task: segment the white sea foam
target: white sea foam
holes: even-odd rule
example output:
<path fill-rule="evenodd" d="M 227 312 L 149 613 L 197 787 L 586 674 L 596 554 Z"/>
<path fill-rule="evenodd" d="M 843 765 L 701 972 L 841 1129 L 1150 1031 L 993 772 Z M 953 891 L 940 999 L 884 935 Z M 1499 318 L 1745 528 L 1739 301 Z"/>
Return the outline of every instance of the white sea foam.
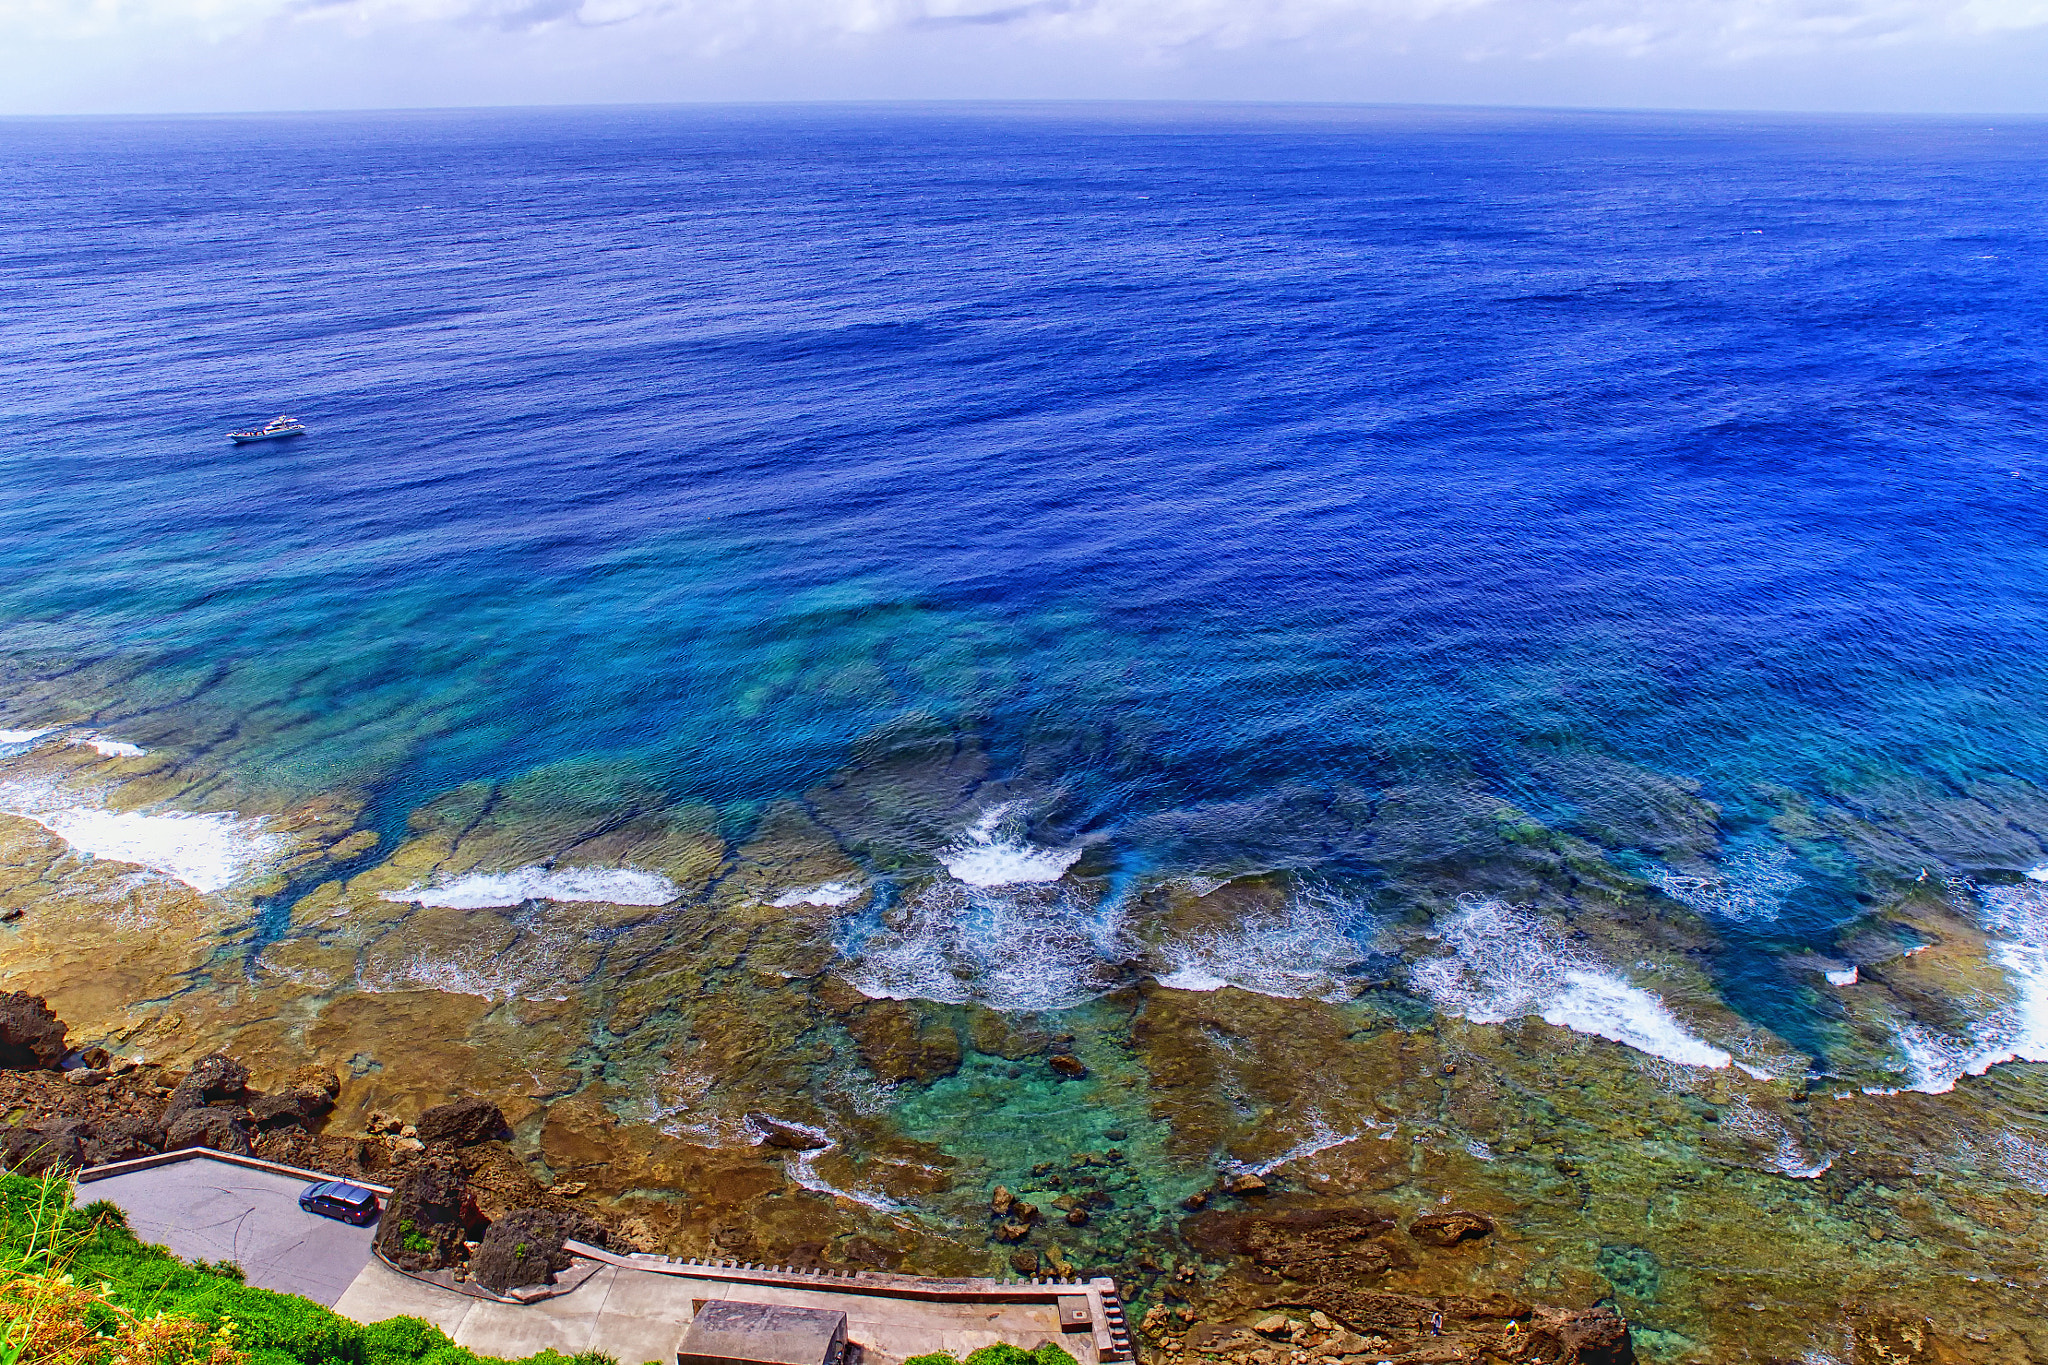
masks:
<path fill-rule="evenodd" d="M 1842 987 L 1857 984 L 1859 977 L 1859 971 L 1857 967 L 1851 966 L 1846 969 L 1840 970 L 1829 970 L 1824 973 L 1826 979 L 1831 985 Z"/>
<path fill-rule="evenodd" d="M 957 842 L 942 850 L 937 856 L 953 878 L 977 887 L 998 887 L 1057 882 L 1082 855 L 1082 847 L 1048 848 L 1031 844 L 1003 827 L 1021 805 L 1014 802 L 996 805 L 983 813 Z"/>
<path fill-rule="evenodd" d="M 1438 936 L 1454 951 L 1411 967 L 1410 982 L 1430 997 L 1440 1010 L 1486 1024 L 1533 1015 L 1553 1025 L 1604 1038 L 1683 1065 L 1718 1068 L 1730 1066 L 1732 1055 L 1687 1031 L 1658 998 L 1569 949 L 1554 929 L 1528 910 L 1491 899 L 1471 899 L 1437 925 Z"/>
<path fill-rule="evenodd" d="M 1171 967 L 1155 977 L 1164 988 L 1209 992 L 1229 985 L 1268 996 L 1342 1001 L 1356 994 L 1344 974 L 1365 956 L 1345 932 L 1360 913 L 1353 905 L 1333 897 L 1305 892 L 1297 894 L 1281 916 L 1252 920 L 1228 929 L 1195 931 L 1162 947 L 1159 953 Z"/>
<path fill-rule="evenodd" d="M 795 1121 L 776 1119 L 777 1123 L 809 1135 L 825 1145 L 808 1151 L 787 1151 L 784 1159 L 785 1171 L 793 1183 L 807 1190 L 846 1200 L 882 1213 L 899 1211 L 900 1205 L 877 1193 L 849 1190 L 835 1186 L 820 1176 L 816 1168 L 816 1161 L 841 1145 L 822 1129 Z M 758 1145 L 765 1137 L 765 1130 L 750 1118 L 747 1122 L 748 1131 Z"/>
<path fill-rule="evenodd" d="M 997 1009 L 1027 1011 L 1070 1007 L 1111 989 L 1098 946 L 1116 933 L 1076 889 L 1061 887 L 980 887 L 949 879 L 927 887 L 892 916 L 892 923 L 860 944 L 844 972 L 848 981 L 870 998 L 923 999 L 946 1003 L 980 1002 Z"/>
<path fill-rule="evenodd" d="M 174 878 L 202 892 L 220 892 L 265 867 L 285 845 L 282 838 L 264 833 L 261 818 L 242 820 L 233 813 L 166 812 L 154 814 L 73 806 L 52 808 L 35 801 L 19 801 L 20 791 L 8 791 L 0 799 L 15 798 L 0 810 L 38 823 L 80 854 L 143 867 Z"/>
<path fill-rule="evenodd" d="M 497 1000 L 521 999 L 553 1001 L 567 999 L 571 980 L 587 968 L 587 960 L 578 959 L 588 940 L 579 925 L 562 923 L 535 909 L 505 920 L 493 917 L 498 933 L 479 929 L 450 944 L 411 920 L 369 947 L 358 966 L 357 985 L 367 993 L 425 990 Z"/>
<path fill-rule="evenodd" d="M 1756 1108 L 1745 1098 L 1738 1097 L 1721 1111 L 1719 1126 L 1723 1133 L 1748 1139 L 1772 1149 L 1764 1164 L 1774 1172 L 1795 1179 L 1814 1179 L 1832 1167 L 1832 1156 L 1817 1159 L 1810 1156 L 1785 1124 Z"/>
<path fill-rule="evenodd" d="M 1284 1153 L 1264 1163 L 1252 1164 L 1235 1161 L 1226 1162 L 1224 1168 L 1231 1173 L 1248 1173 L 1265 1176 L 1286 1165 L 1359 1140 L 1369 1133 L 1389 1126 L 1368 1121 L 1356 1131 L 1342 1132 L 1332 1127 L 1319 1113 L 1310 1113 L 1309 1118 L 1309 1133 Z"/>
<path fill-rule="evenodd" d="M 809 888 L 789 890 L 771 902 L 774 908 L 790 908 L 802 904 L 836 908 L 849 904 L 863 894 L 865 887 L 833 881 Z"/>
<path fill-rule="evenodd" d="M 1866 1093 L 1895 1093 L 1900 1088 L 1934 1094 L 1949 1092 L 1963 1075 L 1982 1075 L 1994 1065 L 2008 1061 L 2048 1061 L 2048 886 L 2037 881 L 2022 885 L 1986 888 L 1959 883 L 1976 898 L 1986 930 L 1992 935 L 1991 956 L 2003 969 L 2014 993 L 2010 1002 L 1981 1019 L 1964 1038 L 1941 1033 L 1914 1022 L 1898 1028 L 1896 1038 L 1909 1080 L 1905 1087 L 1865 1087 Z"/>
<path fill-rule="evenodd" d="M 90 735 L 77 738 L 70 742 L 78 745 L 95 749 L 102 757 L 139 757 L 145 755 L 147 751 L 142 747 L 135 744 L 98 735 Z"/>
<path fill-rule="evenodd" d="M 1803 879 L 1791 870 L 1794 859 L 1790 850 L 1770 841 L 1753 840 L 1729 845 L 1713 878 L 1690 877 L 1662 867 L 1651 874 L 1664 894 L 1704 914 L 1746 921 L 1776 920 L 1787 894 L 1804 884 Z"/>
<path fill-rule="evenodd" d="M 48 729 L 23 730 L 19 729 L 0 729 L 0 745 L 27 744 L 49 733 Z"/>
<path fill-rule="evenodd" d="M 2038 882 L 2048 883 L 2048 864 L 2041 864 L 2028 869 L 2024 874 L 2028 879 Z"/>
<path fill-rule="evenodd" d="M 638 906 L 664 905 L 680 896 L 682 890 L 663 875 L 632 868 L 571 867 L 550 869 L 536 865 L 505 872 L 470 872 L 435 884 L 379 893 L 382 900 L 456 909 L 506 908 L 532 900 L 601 903 Z"/>

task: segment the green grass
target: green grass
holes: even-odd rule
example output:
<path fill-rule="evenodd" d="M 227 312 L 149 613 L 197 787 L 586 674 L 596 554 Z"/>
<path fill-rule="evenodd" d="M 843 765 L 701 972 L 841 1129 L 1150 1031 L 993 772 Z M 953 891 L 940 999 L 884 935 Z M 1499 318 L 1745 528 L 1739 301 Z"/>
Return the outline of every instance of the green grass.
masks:
<path fill-rule="evenodd" d="M 234 1347 L 252 1365 L 510 1365 L 457 1346 L 439 1329 L 419 1319 L 400 1317 L 364 1327 L 304 1298 L 246 1285 L 238 1265 L 187 1264 L 162 1248 L 144 1244 L 129 1231 L 119 1208 L 103 1200 L 72 1210 L 69 1183 L 55 1177 L 37 1179 L 11 1174 L 0 1175 L 0 1280 L 51 1267 L 51 1247 L 61 1247 L 62 1268 L 77 1284 L 95 1287 L 106 1301 L 137 1314 L 186 1319 L 213 1329 L 232 1322 Z M 610 1357 L 594 1352 L 570 1357 L 549 1349 L 526 1359 L 521 1365 L 618 1365 Z"/>

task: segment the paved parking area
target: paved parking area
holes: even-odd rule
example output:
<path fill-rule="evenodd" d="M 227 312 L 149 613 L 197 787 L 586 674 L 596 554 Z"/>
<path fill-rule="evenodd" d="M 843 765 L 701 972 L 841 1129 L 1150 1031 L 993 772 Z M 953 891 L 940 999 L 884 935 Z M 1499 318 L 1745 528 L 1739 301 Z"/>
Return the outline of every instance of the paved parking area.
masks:
<path fill-rule="evenodd" d="M 250 1284 L 301 1295 L 327 1306 L 334 1305 L 368 1264 L 375 1225 L 359 1228 L 304 1212 L 296 1204 L 309 1179 L 200 1158 L 112 1175 L 78 1186 L 80 1204 L 106 1199 L 124 1209 L 131 1229 L 145 1242 L 160 1244 L 186 1259 L 231 1260 L 242 1266 Z"/>

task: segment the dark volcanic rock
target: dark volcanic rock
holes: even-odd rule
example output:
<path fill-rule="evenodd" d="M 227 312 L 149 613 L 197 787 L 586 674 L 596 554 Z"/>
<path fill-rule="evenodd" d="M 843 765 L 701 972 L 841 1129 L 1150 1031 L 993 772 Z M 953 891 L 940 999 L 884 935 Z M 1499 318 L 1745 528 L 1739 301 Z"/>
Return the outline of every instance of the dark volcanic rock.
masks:
<path fill-rule="evenodd" d="M 233 1108 L 209 1108 L 190 1109 L 179 1115 L 170 1125 L 165 1134 L 165 1150 L 178 1150 L 196 1147 L 240 1155 L 250 1155 L 252 1122 L 245 1111 Z"/>
<path fill-rule="evenodd" d="M 563 1246 L 570 1239 L 601 1247 L 606 1245 L 608 1232 L 588 1216 L 573 1211 L 520 1209 L 491 1224 L 469 1262 L 473 1279 L 499 1294 L 520 1286 L 546 1283 L 551 1273 L 568 1268 L 574 1258 Z"/>
<path fill-rule="evenodd" d="M 1409 1234 L 1417 1240 L 1433 1246 L 1446 1247 L 1465 1240 L 1483 1237 L 1494 1231 L 1494 1223 L 1483 1215 L 1465 1211 L 1454 1211 L 1417 1217 L 1409 1226 Z"/>
<path fill-rule="evenodd" d="M 831 1145 L 828 1139 L 762 1113 L 749 1113 L 746 1120 L 761 1133 L 762 1145 L 783 1150 L 804 1151 L 821 1150 Z"/>
<path fill-rule="evenodd" d="M 1086 1066 L 1077 1057 L 1067 1053 L 1057 1053 L 1048 1058 L 1048 1063 L 1053 1071 L 1064 1078 L 1079 1078 L 1087 1075 Z"/>
<path fill-rule="evenodd" d="M 505 1136 L 509 1130 L 503 1115 L 495 1104 L 477 1098 L 469 1098 L 429 1108 L 418 1119 L 415 1128 L 418 1137 L 425 1142 L 444 1142 L 459 1147 L 471 1146 Z"/>
<path fill-rule="evenodd" d="M 161 1127 L 141 1118 L 117 1117 L 97 1123 L 86 1143 L 86 1159 L 88 1165 L 99 1165 L 151 1155 L 164 1150 L 166 1135 Z"/>
<path fill-rule="evenodd" d="M 90 1126 L 76 1121 L 56 1121 L 32 1127 L 25 1126 L 6 1130 L 4 1138 L 0 1138 L 0 1159 L 9 1169 L 24 1175 L 35 1176 L 61 1169 L 76 1169 L 85 1164 L 84 1132 L 90 1131 Z"/>
<path fill-rule="evenodd" d="M 21 992 L 0 992 L 0 1068 L 15 1070 L 57 1069 L 67 1052 L 66 1027 L 49 1008 L 44 998 Z"/>
<path fill-rule="evenodd" d="M 166 1124 L 172 1124 L 185 1113 L 217 1103 L 227 1103 L 239 1106 L 245 1102 L 249 1074 L 246 1067 L 225 1054 L 215 1053 L 201 1058 L 172 1092 L 166 1105 L 164 1117 Z"/>
<path fill-rule="evenodd" d="M 378 1252 L 401 1269 L 418 1271 L 442 1268 L 456 1263 L 470 1232 L 485 1226 L 459 1169 L 444 1162 L 429 1162 L 416 1167 L 395 1184 L 381 1219 L 375 1245 Z"/>
<path fill-rule="evenodd" d="M 294 1091 L 283 1091 L 257 1097 L 249 1103 L 249 1111 L 252 1119 L 258 1129 L 266 1131 L 289 1126 L 303 1126 L 321 1110 L 310 1114 L 314 1102 L 311 1095 L 302 1095 Z M 323 1094 L 318 1099 L 332 1106 Z"/>
<path fill-rule="evenodd" d="M 1192 1246 L 1216 1256 L 1245 1255 L 1262 1269 L 1290 1280 L 1311 1283 L 1339 1281 L 1382 1272 L 1404 1262 L 1405 1258 L 1377 1239 L 1396 1228 L 1394 1221 L 1363 1209 L 1320 1209 L 1278 1213 L 1210 1211 L 1182 1220 L 1182 1234 Z"/>

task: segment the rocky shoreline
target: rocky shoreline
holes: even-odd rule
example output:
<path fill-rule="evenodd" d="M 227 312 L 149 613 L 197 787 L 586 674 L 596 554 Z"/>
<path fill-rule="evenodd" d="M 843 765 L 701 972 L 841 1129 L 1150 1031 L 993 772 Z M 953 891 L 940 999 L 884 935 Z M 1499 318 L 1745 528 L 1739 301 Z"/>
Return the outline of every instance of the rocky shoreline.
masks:
<path fill-rule="evenodd" d="M 326 1132 L 341 1082 L 328 1067 L 304 1063 L 275 1091 L 254 1091 L 247 1067 L 223 1053 L 207 1054 L 182 1071 L 94 1047 L 73 1051 L 65 1028 L 40 997 L 10 991 L 0 996 L 0 1161 L 23 1175 L 71 1170 L 188 1148 L 219 1151 L 384 1183 L 393 1188 L 378 1228 L 377 1252 L 398 1269 L 478 1286 L 499 1295 L 546 1284 L 571 1265 L 565 1239 L 621 1250 L 655 1250 L 653 1229 L 600 1200 L 578 1199 L 587 1186 L 549 1187 L 536 1179 L 506 1140 L 512 1136 L 497 1105 L 473 1097 L 427 1108 L 413 1122 L 374 1112 L 359 1133 Z M 1208 1251 L 1243 1262 L 1241 1273 L 1195 1308 L 1192 1272 L 1173 1275 L 1177 1306 L 1154 1305 L 1140 1326 L 1145 1353 L 1164 1362 L 1245 1365 L 1330 1365 L 1494 1359 L 1544 1365 L 1618 1365 L 1634 1359 L 1625 1322 L 1611 1308 L 1564 1310 L 1499 1295 L 1430 1297 L 1374 1290 L 1366 1282 L 1394 1264 L 1415 1265 L 1415 1251 L 1451 1249 L 1494 1232 L 1485 1216 L 1457 1211 L 1413 1219 L 1403 1238 L 1394 1221 L 1353 1210 L 1277 1211 L 1208 1207 L 1226 1201 L 1264 1203 L 1271 1187 L 1257 1176 L 1238 1175 L 1191 1199 L 1190 1237 Z M 1045 1214 L 1000 1186 L 989 1201 L 997 1241 L 1021 1242 Z M 815 1148 L 818 1140 L 800 1128 L 763 1119 L 760 1146 L 777 1152 Z M 1019 1273 L 1074 1275 L 1076 1268 L 1020 1252 L 1012 1257 Z M 1063 1196 L 1064 1219 L 1085 1221 L 1086 1198 Z M 1086 1164 L 1111 1169 L 1122 1157 L 1111 1152 Z M 785 1263 L 804 1266 L 800 1248 Z"/>

